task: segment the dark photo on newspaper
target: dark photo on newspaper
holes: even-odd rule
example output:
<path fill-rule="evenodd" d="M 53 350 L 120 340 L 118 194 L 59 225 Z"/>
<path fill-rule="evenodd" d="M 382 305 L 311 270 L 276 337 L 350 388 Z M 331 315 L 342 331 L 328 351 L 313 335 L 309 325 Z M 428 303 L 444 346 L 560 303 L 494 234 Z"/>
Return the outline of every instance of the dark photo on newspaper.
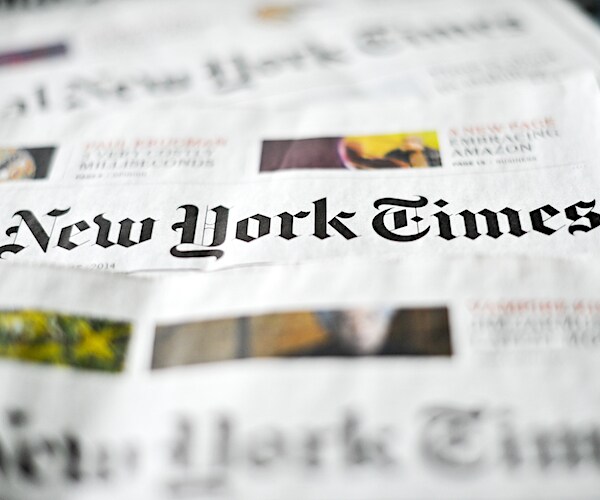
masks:
<path fill-rule="evenodd" d="M 155 339 L 152 366 L 156 368 L 247 358 L 272 357 L 317 357 L 321 356 L 342 357 L 371 356 L 450 356 L 452 351 L 447 307 L 406 309 L 382 308 L 290 312 L 236 317 L 157 327 Z"/>
<path fill-rule="evenodd" d="M 52 159 L 56 148 L 52 147 L 24 148 L 14 148 L 0 147 L 0 182 L 24 179 L 42 179 L 48 176 Z"/>

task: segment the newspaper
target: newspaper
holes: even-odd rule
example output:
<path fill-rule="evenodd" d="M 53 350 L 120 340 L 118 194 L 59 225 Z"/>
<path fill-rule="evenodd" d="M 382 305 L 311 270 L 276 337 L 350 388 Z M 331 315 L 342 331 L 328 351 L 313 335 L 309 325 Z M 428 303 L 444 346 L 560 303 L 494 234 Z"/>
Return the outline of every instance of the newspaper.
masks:
<path fill-rule="evenodd" d="M 542 79 L 583 67 L 599 72 L 600 62 L 596 54 L 600 41 L 594 27 L 574 7 L 561 0 L 506 0 L 491 2 L 429 0 L 425 2 L 293 2 L 271 10 L 258 3 L 235 2 L 227 7 L 189 1 L 161 7 L 154 1 L 145 9 L 137 2 L 126 2 L 119 8 L 112 2 L 95 6 L 88 16 L 82 7 L 70 9 L 70 15 L 59 17 L 59 12 L 41 13 L 21 33 L 11 18 L 6 19 L 6 67 L 0 79 L 0 114 L 2 118 L 93 107 L 123 107 L 135 102 L 194 97 L 209 106 L 237 103 L 289 103 L 361 96 L 428 96 L 490 86 L 500 82 Z M 24 62 L 15 70 L 13 61 Z"/>
<path fill-rule="evenodd" d="M 600 99 L 596 80 L 584 71 L 552 83 L 499 87 L 492 101 L 488 92 L 388 104 L 373 114 L 373 102 L 288 109 L 284 111 L 257 109 L 190 112 L 190 106 L 155 105 L 146 110 L 130 109 L 105 115 L 92 112 L 4 122 L 0 127 L 3 146 L 0 172 L 7 181 L 0 188 L 0 260 L 50 262 L 124 272 L 147 272 L 215 269 L 245 264 L 291 262 L 323 257 L 427 254 L 499 254 L 518 253 L 560 255 L 593 254 L 597 248 L 597 136 L 600 131 Z"/>
<path fill-rule="evenodd" d="M 7 498 L 189 498 L 280 498 L 282 490 L 291 498 L 593 498 L 599 489 L 597 376 L 598 268 L 594 261 L 479 259 L 408 259 L 400 261 L 346 261 L 342 267 L 320 264 L 232 270 L 206 274 L 200 280 L 182 276 L 155 281 L 46 268 L 4 266 L 0 293 L 3 360 L 0 364 L 0 444 L 3 454 L 0 483 Z M 21 327 L 29 322 L 38 326 L 26 338 Z M 132 294 L 133 306 L 125 310 L 123 297 Z M 74 292 L 94 288 L 95 294 Z M 25 289 L 22 282 L 39 284 Z"/>
<path fill-rule="evenodd" d="M 550 83 L 497 86 L 492 94 L 482 91 L 431 99 L 375 100 L 296 107 L 280 110 L 253 107 L 207 110 L 194 98 L 181 105 L 157 104 L 111 112 L 90 111 L 2 121 L 0 125 L 0 177 L 4 180 L 27 179 L 100 184 L 121 183 L 204 182 L 210 180 L 237 180 L 271 175 L 310 178 L 353 171 L 402 177 L 418 170 L 421 176 L 479 171 L 509 171 L 595 161 L 598 156 L 595 138 L 600 134 L 600 90 L 591 72 L 578 72 Z"/>
<path fill-rule="evenodd" d="M 564 256 L 595 255 L 600 244 L 600 216 L 596 207 L 598 181 L 586 165 L 570 164 L 549 169 L 457 175 L 406 175 L 401 179 L 378 175 L 338 174 L 320 178 L 272 178 L 234 183 L 85 186 L 70 184 L 6 184 L 0 195 L 0 258 L 12 262 L 49 262 L 125 272 L 143 271 L 206 270 L 245 264 L 295 262 L 308 259 L 347 256 L 376 257 L 391 253 L 401 257 L 413 254 L 528 254 Z"/>
<path fill-rule="evenodd" d="M 223 2 L 109 0 L 93 5 L 75 4 L 0 18 L 0 181 L 0 225 L 0 499 L 243 499 L 595 498 L 600 490 L 600 401 L 597 396 L 600 301 L 598 169 L 600 42 L 597 31 L 565 1 L 553 0 L 297 1 L 272 6 L 255 0 Z"/>
<path fill-rule="evenodd" d="M 194 276 L 168 276 L 157 284 L 157 301 L 152 313 L 157 325 L 153 345 L 141 366 L 162 369 L 240 358 L 267 357 L 342 357 L 368 355 L 383 356 L 431 356 L 445 364 L 450 358 L 453 364 L 476 367 L 510 364 L 521 366 L 538 362 L 561 366 L 574 361 L 595 364 L 600 346 L 597 330 L 600 313 L 594 302 L 597 279 L 596 270 L 589 260 L 573 261 L 530 258 L 413 258 L 408 259 L 340 260 L 338 267 L 327 261 L 291 266 L 250 267 L 205 274 L 200 281 Z"/>

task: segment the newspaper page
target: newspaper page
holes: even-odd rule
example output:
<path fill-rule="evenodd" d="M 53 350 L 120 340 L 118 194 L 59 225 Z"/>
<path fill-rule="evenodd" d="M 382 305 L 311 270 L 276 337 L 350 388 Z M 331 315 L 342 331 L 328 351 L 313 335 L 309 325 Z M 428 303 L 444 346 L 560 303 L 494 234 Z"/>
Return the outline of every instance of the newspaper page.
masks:
<path fill-rule="evenodd" d="M 439 362 L 472 367 L 511 365 L 516 367 L 539 363 L 555 367 L 575 362 L 595 364 L 600 346 L 597 327 L 600 317 L 593 298 L 598 292 L 596 267 L 587 258 L 573 261 L 535 258 L 461 258 L 412 257 L 404 259 L 382 258 L 377 260 L 337 259 L 338 267 L 328 260 L 289 266 L 258 266 L 207 273 L 199 281 L 196 276 L 167 276 L 157 284 L 157 305 L 152 309 L 156 324 L 153 344 L 142 348 L 147 354 L 139 358 L 140 370 L 150 368 L 163 372 L 185 373 L 184 368 L 219 361 L 271 357 L 286 358 L 376 356 L 432 356 Z"/>
<path fill-rule="evenodd" d="M 141 271 L 208 270 L 244 264 L 293 262 L 325 257 L 430 254 L 529 254 L 562 256 L 595 255 L 600 244 L 600 216 L 596 207 L 598 180 L 586 164 L 569 164 L 549 168 L 486 172 L 458 175 L 437 174 L 422 176 L 419 169 L 400 178 L 377 174 L 354 174 L 350 172 L 303 178 L 268 177 L 253 181 L 188 184 L 82 186 L 74 184 L 30 183 L 8 183 L 2 186 L 0 200 L 0 258 L 12 262 L 47 262 L 126 272 Z"/>
<path fill-rule="evenodd" d="M 4 180 L 42 180 L 99 184 L 120 183 L 204 182 L 208 180 L 238 180 L 273 175 L 273 179 L 286 175 L 305 179 L 333 174 L 350 176 L 351 171 L 374 175 L 402 176 L 409 173 L 424 176 L 441 174 L 521 170 L 591 161 L 598 157 L 596 139 L 600 132 L 600 90 L 591 72 L 579 72 L 549 83 L 498 86 L 493 93 L 480 91 L 432 99 L 372 100 L 323 105 L 313 104 L 281 110 L 252 107 L 212 110 L 204 109 L 194 98 L 185 104 L 157 104 L 114 112 L 87 111 L 2 121 L 0 125 L 0 177 Z"/>
<path fill-rule="evenodd" d="M 201 18 L 208 7 L 190 7 L 190 17 L 187 21 L 163 6 L 145 23 L 145 15 L 131 22 L 139 5 L 127 4 L 123 16 L 109 16 L 112 3 L 100 7 L 100 17 L 110 21 L 90 26 L 91 16 L 69 16 L 79 28 L 70 39 L 59 38 L 64 21 L 54 25 L 42 15 L 31 29 L 40 31 L 31 38 L 33 47 L 18 48 L 9 40 L 6 61 L 27 60 L 30 53 L 43 58 L 20 66 L 18 72 L 7 69 L 0 78 L 0 115 L 4 119 L 15 116 L 97 107 L 123 107 L 135 102 L 194 97 L 208 106 L 236 103 L 282 103 L 363 95 L 428 96 L 490 86 L 499 82 L 541 79 L 583 67 L 599 72 L 600 62 L 594 49 L 600 46 L 598 34 L 576 9 L 561 0 L 504 0 L 492 2 L 428 0 L 424 2 L 326 2 L 310 15 L 301 3 L 291 4 L 281 23 L 270 22 L 268 11 L 240 9 L 247 14 L 234 15 L 238 3 Z M 21 47 L 29 38 L 26 32 L 17 38 Z"/>
<path fill-rule="evenodd" d="M 3 459 L 0 480 L 7 498 L 121 498 L 125 499 L 236 498 L 328 498 L 593 498 L 598 490 L 598 414 L 596 354 L 600 268 L 592 261 L 481 259 L 410 259 L 380 262 L 349 260 L 336 269 L 327 263 L 234 270 L 205 274 L 203 281 L 182 276 L 151 282 L 136 278 L 21 266 L 3 266 L 3 282 L 0 286 L 2 359 L 0 363 L 0 443 Z M 128 360 L 153 359 L 141 373 L 107 366 L 107 357 L 120 358 L 130 323 L 138 325 L 137 342 L 125 347 L 139 352 Z M 137 294 L 136 304 L 126 312 L 119 303 L 123 293 Z M 23 338 L 22 323 L 36 323 L 37 339 Z M 72 291 L 94 288 L 96 297 Z M 151 357 L 145 350 L 153 336 Z M 23 289 L 21 282 L 41 284 Z"/>
<path fill-rule="evenodd" d="M 189 19 L 161 4 L 126 1 L 117 9 L 114 1 L 35 14 L 28 29 L 0 18 L 0 179 L 0 202 L 0 500 L 92 499 L 269 499 L 595 498 L 600 490 L 600 401 L 597 396 L 600 298 L 597 138 L 600 131 L 597 82 L 581 67 L 600 73 L 598 36 L 568 3 L 556 0 L 372 2 L 294 2 L 280 8 L 237 2 L 211 9 L 206 3 L 173 0 L 180 7 L 189 6 Z M 75 268 L 167 276 L 159 279 L 96 273 Z M 347 98 L 379 96 L 378 102 L 349 104 Z M 84 12 L 96 12 L 104 28 L 95 28 Z M 259 105 L 287 105 L 276 113 Z M 305 104 L 338 100 L 318 109 Z M 242 111 L 221 106 L 247 104 Z"/>
<path fill-rule="evenodd" d="M 27 265 L 9 264 L 3 263 L 0 268 L 3 278 L 0 282 L 0 345 L 0 358 L 5 359 L 19 359 L 31 362 L 40 362 L 86 370 L 99 370 L 103 372 L 121 372 L 133 364 L 129 357 L 141 348 L 135 344 L 141 340 L 153 323 L 150 317 L 154 291 L 151 282 L 143 278 L 134 279 L 116 274 L 92 273 L 77 269 L 53 267 L 38 268 Z"/>

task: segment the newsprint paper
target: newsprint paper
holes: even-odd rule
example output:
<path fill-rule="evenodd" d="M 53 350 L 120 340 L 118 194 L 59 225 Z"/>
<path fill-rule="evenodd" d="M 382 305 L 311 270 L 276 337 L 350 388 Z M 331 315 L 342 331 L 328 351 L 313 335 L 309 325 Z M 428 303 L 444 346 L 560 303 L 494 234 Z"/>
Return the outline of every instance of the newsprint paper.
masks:
<path fill-rule="evenodd" d="M 598 159 L 597 138 L 600 134 L 600 90 L 592 73 L 577 72 L 549 83 L 500 85 L 492 92 L 484 91 L 426 99 L 383 99 L 324 104 L 307 103 L 302 106 L 276 110 L 254 107 L 212 110 L 203 109 L 197 98 L 182 104 L 156 104 L 141 108 L 132 107 L 116 112 L 87 111 L 64 115 L 54 114 L 27 119 L 0 121 L 0 179 L 5 180 L 116 183 L 205 182 L 209 180 L 238 180 L 273 176 L 307 178 L 348 174 L 358 171 L 370 175 L 402 176 L 410 172 L 419 175 L 521 170 L 537 167 L 570 164 Z"/>
<path fill-rule="evenodd" d="M 323 179 L 269 179 L 236 183 L 181 184 L 146 186 L 4 185 L 0 197 L 0 258 L 13 262 L 50 262 L 124 272 L 215 269 L 243 264 L 290 262 L 327 257 L 432 254 L 528 254 L 565 256 L 595 255 L 600 244 L 600 213 L 596 207 L 599 183 L 586 165 L 575 164 L 545 169 L 463 175 L 406 175 L 401 181 L 383 176 L 334 176 Z"/>
<path fill-rule="evenodd" d="M 39 14 L 19 23 L 12 15 L 0 22 L 0 40 L 6 52 L 0 53 L 0 118 L 109 106 L 120 108 L 138 102 L 195 97 L 207 106 L 246 102 L 288 103 L 362 96 L 431 96 L 493 86 L 498 83 L 546 79 L 583 66 L 600 73 L 599 38 L 593 25 L 564 0 L 497 0 L 490 2 L 475 0 L 401 2 L 383 1 L 286 2 L 277 9 L 257 2 L 228 2 L 224 8 L 213 2 L 177 1 L 167 6 L 152 2 L 141 8 L 140 2 L 122 1 L 72 10 L 61 17 L 60 12 Z"/>
<path fill-rule="evenodd" d="M 205 274 L 202 280 L 176 275 L 162 281 L 50 268 L 3 266 L 0 287 L 0 419 L 1 481 L 3 498 L 129 499 L 338 499 L 595 498 L 600 488 L 598 369 L 597 365 L 600 269 L 594 261 L 479 259 L 411 259 L 374 262 L 349 259 L 334 269 L 329 263 L 232 270 Z"/>
<path fill-rule="evenodd" d="M 583 72 L 552 83 L 499 88 L 494 100 L 486 93 L 440 98 L 440 102 L 413 101 L 382 107 L 380 114 L 364 103 L 290 109 L 282 113 L 253 109 L 212 114 L 181 107 L 164 111 L 165 121 L 152 120 L 160 105 L 146 112 L 132 109 L 102 117 L 94 112 L 11 122 L 0 125 L 4 159 L 0 171 L 7 181 L 0 188 L 0 258 L 12 262 L 47 262 L 124 272 L 149 272 L 218 269 L 244 264 L 295 262 L 313 258 L 424 254 L 544 254 L 562 256 L 593 254 L 598 247 L 600 216 L 596 204 L 600 183 L 598 176 L 600 96 L 593 76 Z"/>

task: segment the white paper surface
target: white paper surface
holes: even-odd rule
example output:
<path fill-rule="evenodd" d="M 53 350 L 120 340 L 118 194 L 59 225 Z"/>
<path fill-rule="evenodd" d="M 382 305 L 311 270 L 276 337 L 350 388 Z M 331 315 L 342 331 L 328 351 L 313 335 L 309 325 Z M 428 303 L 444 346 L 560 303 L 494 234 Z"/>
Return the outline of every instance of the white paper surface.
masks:
<path fill-rule="evenodd" d="M 600 42 L 596 28 L 565 1 L 553 0 L 297 1 L 284 3 L 109 0 L 92 5 L 77 3 L 0 17 L 0 495 L 0 500 L 93 499 L 479 499 L 596 498 L 600 489 L 600 399 L 597 385 L 600 313 L 598 165 Z"/>
<path fill-rule="evenodd" d="M 14 178 L 95 184 L 116 183 L 205 182 L 209 180 L 237 180 L 266 176 L 292 176 L 303 179 L 355 170 L 401 177 L 409 171 L 428 175 L 427 169 L 410 168 L 409 158 L 393 163 L 387 158 L 414 137 L 436 155 L 429 158 L 429 165 L 445 174 L 499 171 L 509 172 L 589 161 L 597 159 L 596 137 L 599 130 L 600 96 L 596 81 L 590 73 L 583 72 L 548 84 L 506 85 L 497 88 L 491 100 L 489 92 L 472 92 L 462 96 L 449 96 L 432 99 L 358 101 L 325 105 L 308 105 L 281 110 L 253 107 L 213 110 L 202 109 L 196 99 L 180 105 L 166 104 L 131 108 L 118 112 L 83 112 L 66 115 L 53 115 L 0 123 L 0 153 L 31 157 L 32 169 L 16 171 L 6 159 L 0 171 L 4 179 Z"/>
<path fill-rule="evenodd" d="M 123 107 L 133 102 L 194 96 L 208 106 L 245 102 L 283 103 L 364 95 L 398 97 L 462 91 L 503 82 L 545 78 L 582 67 L 598 71 L 598 59 L 593 49 L 599 45 L 597 33 L 582 16 L 564 2 L 504 0 L 500 2 L 458 1 L 451 3 L 429 0 L 425 6 L 422 2 L 335 2 L 319 4 L 297 3 L 284 10 L 283 22 L 278 23 L 264 13 L 265 6 L 252 3 L 239 9 L 237 4 L 220 9 L 189 2 L 157 7 L 153 2 L 142 14 L 133 1 L 115 11 L 111 3 L 95 7 L 93 15 L 85 16 L 76 8 L 55 22 L 58 12 L 33 17 L 30 30 L 15 34 L 15 28 L 7 30 L 7 48 L 14 51 L 63 44 L 65 56 L 39 60 L 14 72 L 10 66 L 1 80 L 0 116 L 6 117 L 103 106 Z"/>
<path fill-rule="evenodd" d="M 570 165 L 548 169 L 514 171 L 508 177 L 503 172 L 465 176 L 434 174 L 422 176 L 420 171 L 398 178 L 348 173 L 307 179 L 270 179 L 240 183 L 215 183 L 204 185 L 103 186 L 93 187 L 41 184 L 22 185 L 6 184 L 0 197 L 0 223 L 4 234 L 0 246 L 1 258 L 11 262 L 47 262 L 87 266 L 116 271 L 148 271 L 214 269 L 243 264 L 289 262 L 328 257 L 428 254 L 465 254 L 594 255 L 598 245 L 597 184 L 586 165 Z"/>
<path fill-rule="evenodd" d="M 348 261 L 336 269 L 328 264 L 242 269 L 207 274 L 200 280 L 185 276 L 150 282 L 132 278 L 20 266 L 2 266 L 6 285 L 0 288 L 0 302 L 14 311 L 21 308 L 115 317 L 115 288 L 136 294 L 139 304 L 122 316 L 138 323 L 137 338 L 151 339 L 153 325 L 297 310 L 374 310 L 392 306 L 400 310 L 448 305 L 454 352 L 450 355 L 342 357 L 338 356 L 233 360 L 151 370 L 143 368 L 114 375 L 7 360 L 0 362 L 0 437 L 5 467 L 0 473 L 3 489 L 9 497 L 44 498 L 49 494 L 63 498 L 278 498 L 284 489 L 293 498 L 363 497 L 390 498 L 536 498 L 593 497 L 598 488 L 596 366 L 593 344 L 570 346 L 524 345 L 496 349 L 496 358 L 467 356 L 465 340 L 481 334 L 464 315 L 474 302 L 488 305 L 489 319 L 499 324 L 492 311 L 503 307 L 506 326 L 517 316 L 528 319 L 520 333 L 527 334 L 551 321 L 562 325 L 565 338 L 575 335 L 578 325 L 594 323 L 598 314 L 598 270 L 593 261 L 569 261 L 502 259 L 408 259 L 401 261 Z M 65 292 L 53 298 L 33 288 L 11 295 L 10 285 L 32 278 L 60 290 L 95 288 L 97 298 L 82 294 L 67 306 L 58 304 Z M 141 359 L 148 341 L 132 344 L 129 360 Z M 232 294 L 214 293 L 226 286 Z M 475 282 L 468 272 L 481 276 Z"/>

